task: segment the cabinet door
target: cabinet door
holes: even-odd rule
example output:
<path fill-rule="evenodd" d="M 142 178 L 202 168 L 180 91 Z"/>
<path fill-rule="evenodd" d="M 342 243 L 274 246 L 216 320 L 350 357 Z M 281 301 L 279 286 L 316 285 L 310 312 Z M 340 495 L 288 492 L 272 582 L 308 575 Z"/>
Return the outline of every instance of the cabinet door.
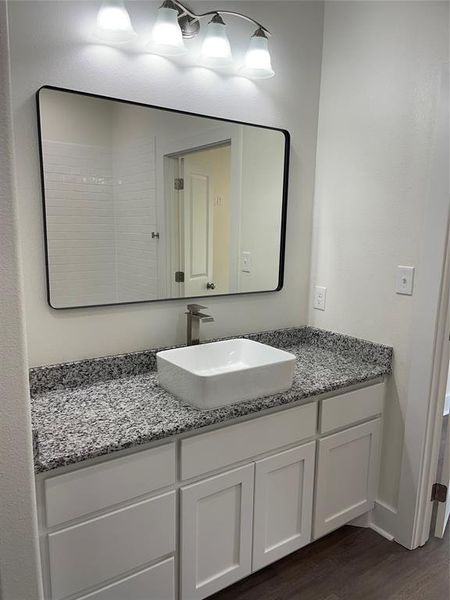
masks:
<path fill-rule="evenodd" d="M 253 570 L 259 569 L 309 543 L 311 539 L 315 451 L 315 441 L 256 462 L 254 516 L 253 553 Z"/>
<path fill-rule="evenodd" d="M 319 441 L 318 466 L 316 488 L 314 529 L 314 538 L 320 537 L 372 509 L 375 501 L 379 467 L 380 425 L 381 421 L 378 419 L 324 438 Z"/>
<path fill-rule="evenodd" d="M 185 487 L 181 489 L 181 600 L 198 600 L 208 596 L 249 574 L 251 570 L 251 557 L 254 466 L 251 464 Z"/>

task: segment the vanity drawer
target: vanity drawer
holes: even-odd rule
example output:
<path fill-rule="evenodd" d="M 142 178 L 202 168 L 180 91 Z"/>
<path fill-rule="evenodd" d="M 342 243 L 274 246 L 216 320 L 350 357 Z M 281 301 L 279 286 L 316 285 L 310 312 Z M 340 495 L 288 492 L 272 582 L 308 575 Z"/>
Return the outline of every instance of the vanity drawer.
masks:
<path fill-rule="evenodd" d="M 167 444 L 159 447 L 120 458 L 116 458 L 91 467 L 87 467 L 62 475 L 46 479 L 44 484 L 46 505 L 46 517 L 47 527 L 51 527 L 93 512 L 101 510 L 118 503 L 129 500 L 173 484 L 175 480 L 175 444 Z"/>
<path fill-rule="evenodd" d="M 181 445 L 181 478 L 184 480 L 201 475 L 256 456 L 303 440 L 315 435 L 317 424 L 317 404 L 316 402 L 285 410 L 263 417 L 258 418 L 182 440 Z"/>
<path fill-rule="evenodd" d="M 176 492 L 172 491 L 158 497 L 135 504 L 48 535 L 49 564 L 52 600 L 58 600 L 104 582 L 175 551 L 176 519 Z"/>
<path fill-rule="evenodd" d="M 174 557 L 164 561 L 90 594 L 81 597 L 79 600 L 166 600 L 175 600 L 175 578 Z"/>
<path fill-rule="evenodd" d="M 378 415 L 383 412 L 384 394 L 384 384 L 381 383 L 323 400 L 322 402 L 320 424 L 320 433 L 326 433 Z"/>

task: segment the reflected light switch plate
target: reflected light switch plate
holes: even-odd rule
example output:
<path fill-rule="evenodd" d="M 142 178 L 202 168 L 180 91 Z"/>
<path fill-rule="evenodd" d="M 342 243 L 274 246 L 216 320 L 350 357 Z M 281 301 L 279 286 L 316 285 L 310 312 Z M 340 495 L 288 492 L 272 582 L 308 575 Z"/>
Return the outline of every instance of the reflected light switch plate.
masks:
<path fill-rule="evenodd" d="M 242 251 L 241 262 L 241 268 L 242 272 L 250 273 L 251 271 L 251 253 L 246 251 Z"/>

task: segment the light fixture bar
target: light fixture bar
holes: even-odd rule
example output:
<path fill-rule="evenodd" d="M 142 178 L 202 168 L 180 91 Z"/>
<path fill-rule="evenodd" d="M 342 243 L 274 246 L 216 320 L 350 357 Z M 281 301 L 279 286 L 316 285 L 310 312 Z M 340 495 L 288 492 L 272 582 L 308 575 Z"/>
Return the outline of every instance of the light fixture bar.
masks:
<path fill-rule="evenodd" d="M 267 36 L 271 36 L 270 31 L 257 21 L 248 16 L 238 12 L 218 9 L 202 13 L 194 13 L 178 0 L 165 0 L 164 5 L 168 2 L 178 7 L 179 11 L 178 20 L 184 37 L 194 37 L 198 32 L 200 28 L 195 26 L 195 21 L 199 21 L 200 19 L 216 15 L 227 15 L 237 17 L 252 23 L 265 32 Z"/>

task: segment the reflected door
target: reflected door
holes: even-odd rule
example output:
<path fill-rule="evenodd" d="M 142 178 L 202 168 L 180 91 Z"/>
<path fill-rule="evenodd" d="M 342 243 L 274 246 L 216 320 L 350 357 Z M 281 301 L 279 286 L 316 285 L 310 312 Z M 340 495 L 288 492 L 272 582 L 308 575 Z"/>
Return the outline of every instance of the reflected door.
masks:
<path fill-rule="evenodd" d="M 181 245 L 182 259 L 184 263 L 184 296 L 204 295 L 209 291 L 213 283 L 213 174 L 210 165 L 202 159 L 201 153 L 192 153 L 181 158 L 184 183 L 184 188 L 181 194 L 181 214 L 183 222 L 183 244 Z"/>

